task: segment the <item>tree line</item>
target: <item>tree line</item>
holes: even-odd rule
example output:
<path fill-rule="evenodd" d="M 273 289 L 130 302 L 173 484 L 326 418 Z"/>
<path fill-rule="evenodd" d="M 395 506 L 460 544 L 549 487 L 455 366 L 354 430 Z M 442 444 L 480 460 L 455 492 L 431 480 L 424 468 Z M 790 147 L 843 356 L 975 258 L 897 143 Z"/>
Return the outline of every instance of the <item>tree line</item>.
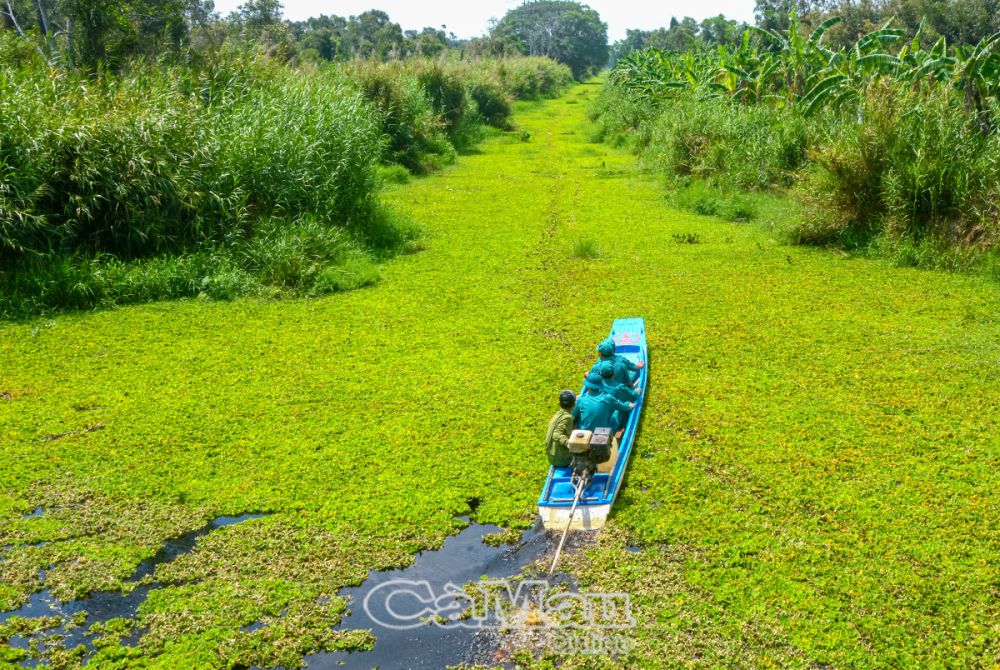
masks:
<path fill-rule="evenodd" d="M 755 26 L 768 31 L 786 32 L 792 25 L 793 19 L 804 33 L 809 34 L 834 16 L 839 19 L 825 34 L 826 43 L 833 49 L 849 48 L 864 36 L 892 22 L 893 27 L 911 35 L 920 34 L 923 48 L 929 48 L 943 38 L 948 45 L 977 44 L 1000 30 L 1000 0 L 755 0 Z M 749 25 L 720 15 L 699 21 L 690 17 L 672 18 L 668 26 L 651 30 L 628 30 L 624 39 L 618 41 L 611 47 L 612 61 L 617 62 L 625 55 L 648 48 L 676 53 L 705 51 L 720 46 L 737 47 Z"/>
<path fill-rule="evenodd" d="M 755 14 L 757 25 L 768 30 L 788 30 L 790 13 L 794 13 L 807 29 L 814 29 L 830 18 L 836 16 L 841 18 L 841 22 L 829 31 L 826 38 L 833 48 L 847 47 L 892 19 L 894 27 L 915 35 L 920 29 L 925 46 L 935 43 L 942 37 L 950 44 L 976 44 L 1000 30 L 1000 3 L 996 0 L 757 0 Z"/>
<path fill-rule="evenodd" d="M 238 42 L 256 44 L 270 56 L 303 62 L 344 61 L 357 58 L 387 60 L 415 57 L 436 57 L 450 50 L 472 57 L 548 56 L 569 66 L 577 78 L 597 71 L 608 63 L 607 28 L 596 11 L 580 3 L 564 0 L 533 0 L 511 10 L 480 37 L 462 41 L 443 26 L 404 31 L 386 12 L 373 9 L 354 16 L 321 15 L 302 21 L 284 20 L 281 0 L 249 0 L 227 16 L 220 16 L 211 0 L 0 0 L 0 28 L 30 39 L 49 62 L 92 69 L 99 67 L 120 68 L 136 57 L 187 56 L 210 53 L 227 43 Z"/>
<path fill-rule="evenodd" d="M 201 51 L 217 48 L 227 40 L 255 41 L 274 55 L 308 61 L 419 56 L 433 56 L 459 44 L 444 28 L 427 27 L 420 31 L 405 31 L 383 11 L 371 10 L 356 16 L 345 17 L 324 15 L 297 22 L 283 20 L 283 6 L 278 0 L 249 0 L 227 16 L 220 16 L 211 0 L 0 0 L 0 26 L 34 40 L 47 59 L 68 64 L 93 67 L 100 64 L 116 67 L 135 57 L 168 55 L 192 50 Z"/>
<path fill-rule="evenodd" d="M 672 16 L 669 26 L 650 30 L 630 29 L 626 31 L 626 37 L 616 42 L 611 48 L 612 59 L 616 62 L 627 54 L 649 48 L 674 52 L 682 52 L 720 45 L 737 45 L 748 25 L 719 15 L 699 22 L 689 16 L 679 20 Z"/>

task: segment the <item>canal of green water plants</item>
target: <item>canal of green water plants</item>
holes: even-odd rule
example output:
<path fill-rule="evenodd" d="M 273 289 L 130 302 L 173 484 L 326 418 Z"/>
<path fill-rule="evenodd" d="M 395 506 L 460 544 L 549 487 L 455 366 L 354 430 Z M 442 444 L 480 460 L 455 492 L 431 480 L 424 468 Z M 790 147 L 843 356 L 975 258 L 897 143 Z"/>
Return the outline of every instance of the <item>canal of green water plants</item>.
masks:
<path fill-rule="evenodd" d="M 682 213 L 668 206 L 661 184 L 624 151 L 591 142 L 586 108 L 600 84 L 579 85 L 559 99 L 519 105 L 516 132 L 495 134 L 440 173 L 388 188 L 382 199 L 423 227 L 422 250 L 387 262 L 376 286 L 314 300 L 175 301 L 0 326 L 0 611 L 127 590 L 142 572 L 142 599 L 99 627 L 83 651 L 47 650 L 52 665 L 106 667 L 292 667 L 367 651 L 422 658 L 419 643 L 386 643 L 355 627 L 354 591 L 374 572 L 411 567 L 474 536 L 460 516 L 499 528 L 530 529 L 547 465 L 540 443 L 561 388 L 576 388 L 614 317 L 644 316 L 653 370 L 633 463 L 609 524 L 592 547 L 569 555 L 567 567 L 588 590 L 629 593 L 637 626 L 629 632 L 631 652 L 616 660 L 575 657 L 565 667 L 764 667 L 991 666 L 1000 650 L 998 424 L 1000 401 L 997 287 L 982 278 L 908 269 L 822 250 L 784 246 L 765 223 L 745 225 Z M 0 623 L 0 659 L 21 662 L 40 622 L 7 618 Z M 167 560 L 157 560 L 170 541 L 195 540 Z M 226 525 L 217 520 L 250 512 L 264 516 Z"/>

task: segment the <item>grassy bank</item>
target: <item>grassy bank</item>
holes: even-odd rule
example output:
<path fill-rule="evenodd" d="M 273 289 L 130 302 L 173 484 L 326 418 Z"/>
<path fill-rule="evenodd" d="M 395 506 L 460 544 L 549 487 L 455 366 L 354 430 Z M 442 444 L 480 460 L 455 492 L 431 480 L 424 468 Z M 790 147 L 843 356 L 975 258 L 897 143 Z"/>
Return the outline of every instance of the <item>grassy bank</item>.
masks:
<path fill-rule="evenodd" d="M 102 73 L 96 76 L 48 67 L 27 44 L 3 34 L 0 38 L 0 318 L 21 318 L 60 309 L 84 309 L 182 297 L 229 299 L 236 296 L 315 295 L 369 285 L 378 279 L 377 262 L 409 247 L 418 234 L 413 224 L 379 204 L 378 183 L 440 168 L 481 138 L 489 126 L 509 130 L 513 98 L 555 96 L 568 85 L 568 69 L 544 58 L 464 62 L 417 60 L 384 64 L 365 61 L 298 70 L 257 56 L 231 53 L 199 66 L 136 64 L 124 74 Z"/>
<path fill-rule="evenodd" d="M 160 303 L 0 326 L 0 547 L 0 611 L 15 605 L 45 587 L 64 597 L 117 586 L 165 541 L 218 515 L 266 510 L 271 515 L 216 531 L 154 577 L 165 586 L 141 608 L 136 624 L 145 631 L 136 651 L 124 650 L 110 634 L 92 667 L 226 667 L 234 664 L 294 667 L 305 652 L 367 643 L 330 630 L 344 605 L 335 594 L 373 569 L 407 563 L 419 548 L 437 546 L 475 499 L 477 521 L 530 524 L 546 467 L 541 438 L 560 388 L 576 386 L 613 317 L 642 315 L 648 326 L 652 377 L 637 452 L 610 526 L 576 567 L 585 589 L 629 592 L 638 624 L 633 654 L 617 663 L 579 656 L 562 667 L 991 667 L 998 659 L 998 474 L 997 290 L 979 277 L 921 271 L 780 243 L 760 229 L 680 212 L 665 203 L 659 179 L 637 173 L 632 154 L 590 141 L 584 110 L 601 88 L 587 84 L 558 100 L 521 105 L 515 119 L 528 136 L 499 135 L 439 173 L 388 189 L 382 199 L 425 228 L 424 251 L 385 263 L 382 282 L 369 289 L 309 300 Z M 597 247 L 592 260 L 573 253 Z"/>
<path fill-rule="evenodd" d="M 1000 38 L 992 37 L 974 45 L 922 47 L 922 38 L 887 26 L 860 38 L 852 48 L 833 51 L 823 44 L 823 32 L 839 19 L 834 18 L 806 34 L 794 18 L 788 32 L 749 29 L 740 46 L 680 54 L 652 49 L 627 55 L 612 72 L 605 93 L 593 108 L 597 136 L 634 149 L 650 169 L 664 175 L 679 204 L 695 198 L 684 192 L 691 187 L 731 193 L 733 201 L 753 201 L 761 191 L 786 194 L 800 206 L 796 216 L 788 217 L 782 234 L 791 242 L 831 246 L 895 260 L 900 265 L 975 270 L 1000 278 L 1000 258 L 996 251 L 1000 225 L 995 204 L 1000 162 L 998 98 L 995 73 L 1000 66 Z"/>

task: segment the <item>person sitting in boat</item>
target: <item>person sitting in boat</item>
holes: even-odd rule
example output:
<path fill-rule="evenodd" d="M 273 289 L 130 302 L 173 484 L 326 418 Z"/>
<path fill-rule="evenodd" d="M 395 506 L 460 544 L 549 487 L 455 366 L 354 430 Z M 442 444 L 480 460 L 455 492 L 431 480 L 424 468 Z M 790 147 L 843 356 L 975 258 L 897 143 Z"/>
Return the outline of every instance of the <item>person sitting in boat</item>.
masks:
<path fill-rule="evenodd" d="M 641 387 L 631 388 L 615 380 L 615 364 L 611 361 L 602 361 L 599 365 L 599 373 L 602 379 L 608 394 L 620 401 L 626 403 L 633 403 L 638 400 L 641 391 Z M 616 410 L 614 418 L 617 426 L 624 427 L 628 419 L 629 411 Z"/>
<path fill-rule="evenodd" d="M 613 434 L 618 432 L 620 421 L 620 416 L 627 412 L 635 406 L 634 402 L 629 403 L 621 401 L 608 393 L 602 377 L 596 372 L 590 372 L 584 381 L 585 393 L 578 399 L 573 411 L 573 417 L 576 429 L 593 431 L 597 428 L 610 428 Z"/>
<path fill-rule="evenodd" d="M 548 459 L 551 465 L 558 467 L 568 467 L 572 459 L 572 455 L 567 448 L 567 444 L 574 422 L 572 412 L 576 403 L 576 396 L 571 390 L 565 390 L 560 393 L 559 400 L 560 408 L 551 419 L 548 428 L 545 443 Z"/>
<path fill-rule="evenodd" d="M 625 402 L 635 402 L 639 397 L 641 391 L 641 387 L 632 388 L 624 384 L 618 382 L 615 378 L 615 373 L 616 369 L 614 363 L 610 361 L 602 361 L 599 366 L 599 372 L 608 393 L 620 401 Z"/>
<path fill-rule="evenodd" d="M 602 341 L 596 348 L 600 358 L 592 367 L 591 372 L 599 374 L 602 363 L 607 362 L 613 363 L 615 367 L 615 374 L 614 378 L 617 382 L 630 388 L 634 387 L 639 375 L 639 371 L 644 365 L 643 361 L 634 363 L 625 357 L 615 353 L 616 347 L 613 339 L 609 337 Z"/>

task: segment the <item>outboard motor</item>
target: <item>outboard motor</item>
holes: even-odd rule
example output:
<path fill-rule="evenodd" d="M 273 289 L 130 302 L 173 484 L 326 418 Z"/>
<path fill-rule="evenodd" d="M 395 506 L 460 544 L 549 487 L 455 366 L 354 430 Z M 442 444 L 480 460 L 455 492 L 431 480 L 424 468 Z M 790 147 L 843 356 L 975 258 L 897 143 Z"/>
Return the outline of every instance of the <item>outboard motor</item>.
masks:
<path fill-rule="evenodd" d="M 596 428 L 593 432 L 590 443 L 590 451 L 589 458 L 596 464 L 606 463 L 611 458 L 612 440 L 612 432 L 610 428 Z"/>
<path fill-rule="evenodd" d="M 590 446 L 593 435 L 592 431 L 584 430 L 573 430 L 567 443 L 567 449 L 572 455 L 570 467 L 573 471 L 573 479 L 584 478 L 588 484 L 593 473 L 596 469 L 596 465 L 589 459 Z"/>
<path fill-rule="evenodd" d="M 580 430 L 574 430 L 571 434 L 567 444 L 568 451 L 572 454 L 571 466 L 575 477 L 582 478 L 589 482 L 597 468 L 597 464 L 607 461 L 610 457 L 610 453 L 612 436 L 610 428 L 598 428 L 594 431 Z"/>

